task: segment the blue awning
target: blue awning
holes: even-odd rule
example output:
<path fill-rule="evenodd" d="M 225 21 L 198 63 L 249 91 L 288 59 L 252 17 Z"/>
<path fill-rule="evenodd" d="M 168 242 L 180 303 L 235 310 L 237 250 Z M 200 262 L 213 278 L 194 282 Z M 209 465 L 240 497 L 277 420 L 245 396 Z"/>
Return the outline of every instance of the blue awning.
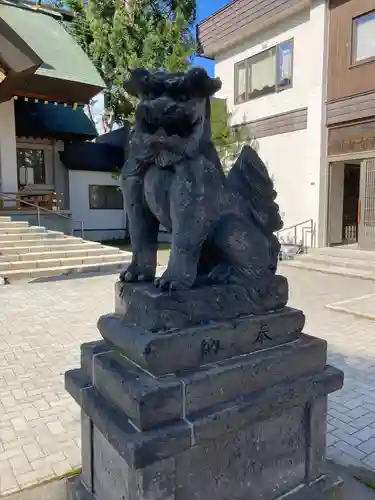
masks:
<path fill-rule="evenodd" d="M 16 135 L 19 137 L 32 137 L 51 138 L 65 140 L 71 140 L 75 139 L 86 140 L 91 140 L 97 137 L 97 132 L 94 124 L 86 115 L 82 107 L 78 107 L 75 111 L 72 107 L 51 103 L 45 104 L 42 102 L 35 103 L 35 102 L 16 100 L 15 105 Z"/>

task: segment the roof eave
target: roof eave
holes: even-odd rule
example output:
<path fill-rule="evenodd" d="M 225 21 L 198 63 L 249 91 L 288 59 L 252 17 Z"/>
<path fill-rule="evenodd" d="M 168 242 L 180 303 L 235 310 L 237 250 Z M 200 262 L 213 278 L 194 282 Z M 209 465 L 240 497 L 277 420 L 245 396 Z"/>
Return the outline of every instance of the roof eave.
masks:
<path fill-rule="evenodd" d="M 228 39 L 219 35 L 222 21 L 220 17 L 225 11 L 229 12 L 236 8 L 234 2 L 226 6 L 201 22 L 197 26 L 197 37 L 198 49 L 197 54 L 202 57 L 214 59 L 219 55 L 232 49 L 233 47 L 242 43 L 260 32 L 264 31 L 286 19 L 297 12 L 302 10 L 310 4 L 311 0 L 291 0 L 285 2 L 273 11 L 273 16 L 265 15 L 233 31 L 233 36 Z M 209 32 L 215 32 L 216 36 L 216 43 L 212 43 L 212 36 L 207 41 L 201 33 L 201 29 L 208 20 L 210 24 Z"/>
<path fill-rule="evenodd" d="M 22 3 L 18 1 L 12 0 L 0 0 L 0 4 L 8 5 L 14 7 L 20 8 L 24 10 L 28 10 L 34 12 L 41 12 L 57 19 L 68 21 L 72 20 L 75 14 L 65 9 L 61 9 L 51 5 L 43 5 L 37 6 L 34 1 L 23 0 Z"/>

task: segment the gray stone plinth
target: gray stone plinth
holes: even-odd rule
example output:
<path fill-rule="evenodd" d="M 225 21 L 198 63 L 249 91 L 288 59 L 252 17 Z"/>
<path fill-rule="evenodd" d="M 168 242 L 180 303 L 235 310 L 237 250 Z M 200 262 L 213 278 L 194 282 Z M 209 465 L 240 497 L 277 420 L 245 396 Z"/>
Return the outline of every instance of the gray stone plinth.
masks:
<path fill-rule="evenodd" d="M 328 394 L 342 387 L 343 373 L 326 364 L 326 342 L 301 333 L 304 318 L 301 312 L 286 309 L 263 317 L 245 317 L 225 324 L 219 323 L 158 334 L 124 325 L 115 315 L 101 318 L 99 326 L 105 340 L 82 345 L 81 368 L 66 373 L 66 387 L 82 408 L 82 425 L 83 467 L 80 479 L 71 484 L 71 500 L 209 500 L 247 499 L 256 500 L 339 500 L 341 482 L 327 473 L 325 461 L 326 407 Z M 172 360 L 167 357 L 170 348 Z"/>
<path fill-rule="evenodd" d="M 252 314 L 261 315 L 273 311 L 282 309 L 286 306 L 288 299 L 288 282 L 283 276 L 277 275 L 273 279 L 265 295 L 258 295 L 241 284 L 212 284 L 183 291 L 174 291 L 171 295 L 156 288 L 152 283 L 131 283 L 117 282 L 115 289 L 115 311 L 117 315 L 121 316 L 127 325 L 137 325 L 152 331 L 167 330 L 173 328 L 185 328 L 212 322 L 229 321 L 239 316 Z"/>
<path fill-rule="evenodd" d="M 112 314 L 103 316 L 99 319 L 98 327 L 104 339 L 123 355 L 132 360 L 141 367 L 157 376 L 173 373 L 183 370 L 191 370 L 205 364 L 215 362 L 250 353 L 258 350 L 276 346 L 295 340 L 299 338 L 305 323 L 305 317 L 302 312 L 289 308 L 284 308 L 279 311 L 262 315 L 245 316 L 224 322 L 212 322 L 208 324 L 186 328 L 154 332 L 142 327 L 125 325 L 120 316 Z"/>

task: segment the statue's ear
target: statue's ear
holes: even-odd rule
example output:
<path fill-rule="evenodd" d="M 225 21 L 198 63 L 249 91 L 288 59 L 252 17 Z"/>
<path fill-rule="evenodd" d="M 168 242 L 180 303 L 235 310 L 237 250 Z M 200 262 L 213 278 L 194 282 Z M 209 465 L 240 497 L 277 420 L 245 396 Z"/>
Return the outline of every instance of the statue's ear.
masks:
<path fill-rule="evenodd" d="M 126 91 L 131 95 L 135 97 L 139 97 L 142 92 L 149 81 L 151 76 L 149 71 L 145 69 L 139 68 L 131 71 L 130 77 L 124 82 L 123 86 Z"/>
<path fill-rule="evenodd" d="M 221 89 L 222 83 L 219 78 L 211 78 L 203 68 L 193 68 L 188 72 L 187 77 L 192 95 L 196 97 L 205 98 L 212 97 L 217 91 Z"/>

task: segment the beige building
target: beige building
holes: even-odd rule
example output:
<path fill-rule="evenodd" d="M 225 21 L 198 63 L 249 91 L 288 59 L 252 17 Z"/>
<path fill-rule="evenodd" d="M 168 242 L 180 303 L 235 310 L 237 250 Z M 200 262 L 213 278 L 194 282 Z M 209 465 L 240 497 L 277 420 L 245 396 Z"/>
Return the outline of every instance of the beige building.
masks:
<path fill-rule="evenodd" d="M 80 150 L 77 145 L 94 140 L 97 136 L 96 128 L 85 112 L 86 106 L 94 96 L 102 90 L 105 84 L 89 59 L 65 28 L 73 16 L 69 12 L 46 6 L 41 7 L 26 1 L 0 0 L 0 210 L 15 219 L 26 219 L 35 224 L 35 206 L 42 207 L 73 219 L 73 230 L 79 231 L 83 221 L 85 227 L 85 236 L 94 239 L 107 239 L 124 235 L 125 221 L 122 196 L 110 170 L 122 164 L 113 164 L 113 157 L 105 151 L 93 156 L 89 145 Z M 64 229 L 69 219 L 50 217 L 44 212 L 43 224 L 52 229 Z M 72 160 L 74 154 L 78 155 L 80 161 Z M 102 160 L 100 165 L 94 156 L 100 156 Z M 105 162 L 104 155 L 109 157 L 109 162 Z M 90 166 L 88 159 L 94 160 Z"/>

